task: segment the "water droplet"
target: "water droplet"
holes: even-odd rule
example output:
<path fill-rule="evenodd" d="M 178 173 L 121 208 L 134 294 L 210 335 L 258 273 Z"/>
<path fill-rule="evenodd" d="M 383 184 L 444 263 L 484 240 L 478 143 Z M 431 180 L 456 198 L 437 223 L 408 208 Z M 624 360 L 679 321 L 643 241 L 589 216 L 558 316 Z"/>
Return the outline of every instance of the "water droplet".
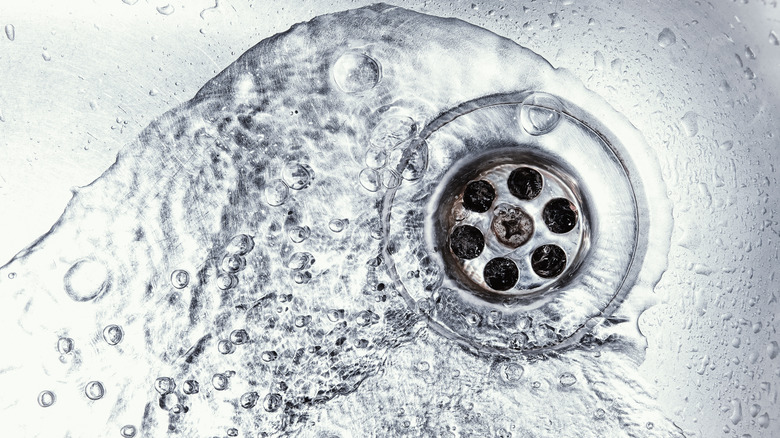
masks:
<path fill-rule="evenodd" d="M 227 435 L 230 437 L 237 437 L 238 435 L 238 430 L 235 428 L 229 428 L 227 431 Z"/>
<path fill-rule="evenodd" d="M 181 269 L 177 269 L 172 272 L 171 277 L 171 285 L 177 289 L 181 289 L 187 286 L 189 281 L 189 275 L 187 271 Z"/>
<path fill-rule="evenodd" d="M 646 429 L 650 430 L 654 429 L 654 423 L 652 422 L 647 422 L 645 426 L 646 428 Z"/>
<path fill-rule="evenodd" d="M 254 242 L 253 237 L 246 234 L 238 234 L 232 237 L 226 248 L 227 252 L 236 254 L 241 255 L 245 255 L 251 251 L 254 247 Z"/>
<path fill-rule="evenodd" d="M 745 57 L 748 59 L 756 59 L 756 56 L 752 49 L 750 47 L 746 45 L 745 48 Z"/>
<path fill-rule="evenodd" d="M 767 346 L 767 353 L 768 355 L 771 360 L 775 359 L 780 351 L 780 346 L 779 346 L 777 341 L 771 341 Z"/>
<path fill-rule="evenodd" d="M 163 6 L 160 6 L 156 8 L 158 12 L 159 13 L 163 15 L 170 15 L 174 13 L 175 9 L 171 4 L 167 4 Z"/>
<path fill-rule="evenodd" d="M 153 88 L 148 91 L 149 96 L 155 96 L 159 94 L 159 90 L 155 88 Z"/>
<path fill-rule="evenodd" d="M 282 176 L 283 180 L 290 189 L 297 190 L 301 190 L 307 188 L 311 183 L 313 179 L 313 171 L 308 166 L 296 163 L 289 163 L 284 168 Z"/>
<path fill-rule="evenodd" d="M 749 413 L 751 416 L 752 417 L 756 417 L 760 412 L 761 407 L 757 404 L 753 404 L 749 409 Z"/>
<path fill-rule="evenodd" d="M 238 284 L 238 279 L 234 274 L 230 273 L 220 273 L 217 277 L 216 283 L 218 288 L 221 290 L 226 290 L 230 289 L 234 287 Z"/>
<path fill-rule="evenodd" d="M 249 341 L 249 336 L 246 330 L 242 329 L 238 329 L 232 331 L 229 336 L 232 343 L 236 345 L 240 345 L 244 344 Z"/>
<path fill-rule="evenodd" d="M 264 190 L 265 199 L 268 204 L 272 206 L 278 206 L 284 203 L 287 199 L 289 195 L 289 189 L 285 182 L 279 179 L 274 179 L 276 180 L 269 181 Z"/>
<path fill-rule="evenodd" d="M 122 0 L 123 2 L 124 3 L 128 5 L 133 5 L 137 3 L 139 1 L 137 0 Z"/>
<path fill-rule="evenodd" d="M 264 351 L 261 355 L 261 359 L 265 362 L 271 362 L 277 359 L 278 356 L 277 352 L 273 351 Z"/>
<path fill-rule="evenodd" d="M 378 191 L 381 185 L 380 177 L 377 171 L 373 169 L 369 168 L 365 168 L 360 172 L 359 177 L 359 181 L 362 187 L 370 192 L 374 192 Z"/>
<path fill-rule="evenodd" d="M 558 13 L 550 13 L 549 12 L 548 17 L 550 20 L 550 24 L 551 28 L 560 28 L 561 26 L 561 21 Z"/>
<path fill-rule="evenodd" d="M 774 31 L 770 31 L 769 38 L 770 45 L 771 44 L 776 46 L 780 45 L 780 39 Z"/>
<path fill-rule="evenodd" d="M 606 417 L 606 413 L 604 409 L 600 408 L 596 410 L 594 414 L 594 419 L 598 420 L 602 420 Z"/>
<path fill-rule="evenodd" d="M 697 120 L 699 115 L 692 111 L 688 111 L 680 120 L 681 127 L 684 134 L 689 137 L 693 137 L 697 135 L 698 131 L 698 125 Z"/>
<path fill-rule="evenodd" d="M 375 87 L 381 79 L 381 68 L 379 63 L 369 56 L 358 52 L 351 51 L 342 54 L 332 67 L 332 73 L 333 79 L 339 89 L 347 93 L 355 93 L 367 91 Z"/>
<path fill-rule="evenodd" d="M 214 6 L 206 8 L 201 11 L 199 15 L 202 18 L 200 19 L 205 19 L 205 14 L 210 11 L 215 10 L 219 7 L 219 0 L 215 0 L 214 5 Z"/>
<path fill-rule="evenodd" d="M 56 400 L 56 396 L 53 392 L 48 390 L 44 390 L 39 394 L 37 399 L 38 403 L 41 407 L 49 407 L 53 405 Z"/>
<path fill-rule="evenodd" d="M 154 385 L 155 389 L 160 395 L 164 395 L 173 392 L 176 386 L 174 380 L 169 377 L 160 377 L 155 380 Z"/>
<path fill-rule="evenodd" d="M 218 342 L 218 350 L 221 354 L 225 355 L 228 354 L 232 354 L 235 350 L 235 345 L 231 342 L 228 340 L 223 339 Z"/>
<path fill-rule="evenodd" d="M 7 277 L 12 280 L 15 278 L 16 278 L 16 273 L 14 272 L 10 272 Z"/>
<path fill-rule="evenodd" d="M 665 48 L 672 45 L 676 43 L 676 36 L 673 31 L 668 28 L 664 28 L 659 34 L 657 40 L 660 47 Z"/>
<path fill-rule="evenodd" d="M 277 393 L 270 393 L 265 396 L 263 403 L 263 407 L 265 411 L 270 412 L 274 412 L 278 410 L 281 406 L 282 402 L 282 396 Z"/>
<path fill-rule="evenodd" d="M 296 271 L 307 269 L 313 265 L 315 261 L 314 257 L 310 253 L 306 252 L 297 252 L 292 255 L 287 263 L 288 270 L 289 269 Z"/>
<path fill-rule="evenodd" d="M 344 230 L 346 226 L 350 222 L 346 219 L 332 219 L 329 223 L 328 225 L 329 229 L 333 232 L 338 233 Z"/>
<path fill-rule="evenodd" d="M 768 428 L 770 422 L 769 418 L 768 413 L 765 412 L 757 418 L 757 422 L 761 428 Z"/>
<path fill-rule="evenodd" d="M 221 264 L 221 269 L 226 272 L 231 273 L 235 273 L 240 271 L 244 269 L 246 265 L 246 259 L 240 255 L 236 254 L 228 254 L 223 257 Z"/>
<path fill-rule="evenodd" d="M 554 96 L 544 93 L 533 93 L 525 98 L 519 109 L 519 115 L 520 123 L 524 130 L 531 135 L 535 136 L 545 134 L 551 131 L 558 125 L 561 115 L 562 106 L 559 100 Z"/>
<path fill-rule="evenodd" d="M 5 27 L 5 33 L 7 37 L 10 41 L 14 41 L 15 39 L 15 28 L 13 24 L 7 24 Z"/>
<path fill-rule="evenodd" d="M 42 57 L 44 61 L 49 61 L 51 60 L 51 56 L 48 51 L 44 49 L 42 53 Z"/>
<path fill-rule="evenodd" d="M 106 342 L 110 345 L 116 345 L 120 343 L 123 339 L 124 334 L 122 328 L 116 324 L 112 324 L 105 327 L 103 331 L 103 337 Z"/>
<path fill-rule="evenodd" d="M 90 381 L 85 387 L 85 393 L 88 398 L 92 400 L 98 400 L 102 398 L 105 394 L 105 390 L 102 383 L 98 381 Z"/>
<path fill-rule="evenodd" d="M 306 226 L 294 226 L 289 229 L 288 234 L 291 241 L 295 243 L 300 243 L 306 240 L 310 236 L 311 232 L 310 227 Z"/>
<path fill-rule="evenodd" d="M 199 384 L 197 381 L 193 380 L 186 380 L 183 385 L 183 389 L 182 387 L 184 393 L 190 395 L 195 394 L 199 392 Z"/>
<path fill-rule="evenodd" d="M 576 377 L 571 373 L 570 372 L 566 372 L 562 374 L 561 374 L 559 378 L 559 381 L 562 386 L 567 387 L 574 385 L 577 381 Z"/>
<path fill-rule="evenodd" d="M 91 300 L 95 298 L 107 289 L 109 285 L 109 273 L 106 267 L 102 263 L 92 260 L 82 260 L 75 263 L 66 273 L 64 279 L 65 288 L 66 292 L 71 299 L 81 302 Z"/>
<path fill-rule="evenodd" d="M 73 349 L 74 341 L 70 338 L 66 337 L 62 337 L 58 339 L 57 345 L 57 349 L 60 354 L 66 354 L 70 353 Z"/>
<path fill-rule="evenodd" d="M 215 389 L 219 391 L 225 390 L 228 385 L 228 379 L 226 375 L 221 373 L 215 373 L 212 378 L 212 384 Z"/>

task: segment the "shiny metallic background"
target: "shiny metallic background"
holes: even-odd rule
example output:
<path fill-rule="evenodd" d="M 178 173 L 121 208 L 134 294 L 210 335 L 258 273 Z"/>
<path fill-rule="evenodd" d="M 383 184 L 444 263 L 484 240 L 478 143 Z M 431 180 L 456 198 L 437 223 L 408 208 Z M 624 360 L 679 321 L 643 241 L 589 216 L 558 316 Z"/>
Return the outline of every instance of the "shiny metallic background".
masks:
<path fill-rule="evenodd" d="M 648 341 L 647 357 L 641 369 L 669 414 L 691 437 L 780 437 L 780 359 L 778 352 L 780 313 L 778 178 L 780 138 L 780 12 L 776 0 L 650 1 L 561 0 L 547 1 L 452 1 L 399 1 L 395 4 L 425 13 L 456 17 L 493 31 L 539 53 L 557 67 L 568 69 L 637 125 L 658 155 L 674 208 L 675 225 L 668 270 L 655 291 L 662 302 L 644 313 L 639 324 Z M 159 114 L 192 97 L 199 87 L 260 40 L 320 14 L 366 5 L 364 1 L 271 2 L 239 0 L 114 0 L 24 1 L 0 0 L 0 257 L 2 264 L 54 224 L 70 198 L 70 188 L 90 183 L 113 162 L 116 152 Z"/>

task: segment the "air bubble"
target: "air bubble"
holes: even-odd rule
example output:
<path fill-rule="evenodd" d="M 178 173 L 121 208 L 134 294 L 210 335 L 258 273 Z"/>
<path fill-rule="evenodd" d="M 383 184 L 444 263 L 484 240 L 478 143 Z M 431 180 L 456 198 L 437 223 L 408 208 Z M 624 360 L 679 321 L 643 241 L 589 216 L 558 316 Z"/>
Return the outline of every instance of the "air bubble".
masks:
<path fill-rule="evenodd" d="M 238 234 L 232 237 L 226 248 L 227 252 L 243 256 L 252 251 L 254 247 L 254 242 L 253 237 L 246 234 Z"/>
<path fill-rule="evenodd" d="M 103 337 L 106 342 L 110 345 L 117 345 L 122 341 L 124 336 L 123 329 L 119 326 L 115 324 L 112 324 L 105 327 L 103 331 Z"/>
<path fill-rule="evenodd" d="M 43 390 L 38 396 L 37 400 L 39 405 L 44 408 L 52 406 L 56 402 L 56 397 L 53 392 L 48 390 Z"/>
<path fill-rule="evenodd" d="M 526 167 L 519 167 L 511 172 L 507 180 L 507 185 L 511 194 L 521 200 L 530 200 L 536 198 L 541 193 L 543 185 L 543 179 L 541 174 L 534 169 Z"/>
<path fill-rule="evenodd" d="M 160 377 L 155 380 L 154 385 L 155 389 L 160 395 L 164 395 L 173 392 L 176 387 L 175 383 L 173 379 L 169 377 Z"/>
<path fill-rule="evenodd" d="M 478 257 L 483 251 L 485 244 L 484 236 L 478 228 L 470 225 L 464 225 L 455 227 L 450 237 L 450 248 L 457 257 L 464 260 L 469 260 Z"/>
<path fill-rule="evenodd" d="M 308 271 L 298 271 L 300 272 L 295 272 L 293 276 L 293 281 L 297 284 L 308 284 L 312 278 L 312 274 Z"/>
<path fill-rule="evenodd" d="M 234 274 L 230 273 L 220 273 L 217 277 L 216 283 L 218 288 L 221 290 L 226 290 L 230 289 L 234 287 L 238 284 L 238 279 Z"/>
<path fill-rule="evenodd" d="M 531 264 L 534 271 L 538 275 L 543 278 L 552 278 L 561 274 L 566 266 L 567 260 L 566 254 L 559 246 L 549 244 L 541 246 L 534 251 L 531 258 Z"/>
<path fill-rule="evenodd" d="M 90 381 L 85 387 L 85 393 L 88 398 L 92 400 L 97 400 L 101 399 L 104 395 L 105 391 L 104 387 L 102 383 L 98 381 Z"/>
<path fill-rule="evenodd" d="M 370 144 L 382 150 L 392 149 L 415 135 L 417 131 L 417 125 L 413 119 L 405 116 L 391 116 L 383 119 L 372 129 L 369 140 Z"/>
<path fill-rule="evenodd" d="M 297 190 L 301 190 L 306 188 L 311 184 L 313 177 L 312 178 L 313 173 L 308 166 L 297 163 L 288 163 L 283 170 L 283 180 L 290 189 Z"/>
<path fill-rule="evenodd" d="M 94 260 L 82 260 L 75 263 L 67 272 L 64 277 L 65 289 L 69 297 L 75 301 L 81 302 L 92 300 L 102 293 L 107 288 L 109 281 L 109 273 L 105 265 Z"/>
<path fill-rule="evenodd" d="M 359 182 L 362 187 L 370 192 L 374 192 L 378 191 L 381 186 L 381 181 L 380 177 L 378 173 L 375 169 L 369 168 L 365 168 L 360 172 L 359 177 Z"/>
<path fill-rule="evenodd" d="M 567 387 L 574 385 L 577 381 L 576 377 L 571 373 L 570 372 L 566 372 L 561 374 L 559 378 L 559 382 L 562 386 Z"/>
<path fill-rule="evenodd" d="M 381 174 L 380 175 L 383 186 L 388 189 L 394 189 L 400 186 L 402 179 L 400 175 L 395 171 L 391 169 L 386 168 L 381 170 Z"/>
<path fill-rule="evenodd" d="M 346 226 L 349 222 L 347 219 L 333 219 L 328 223 L 328 228 L 333 232 L 338 233 L 344 230 Z"/>
<path fill-rule="evenodd" d="M 270 412 L 274 412 L 278 410 L 281 406 L 283 400 L 281 395 L 277 393 L 270 393 L 265 396 L 263 403 L 263 407 L 265 411 Z"/>
<path fill-rule="evenodd" d="M 487 212 L 490 208 L 496 196 L 495 188 L 488 181 L 482 180 L 468 182 L 463 195 L 463 206 L 467 209 L 475 212 L 482 213 Z"/>
<path fill-rule="evenodd" d="M 236 273 L 244 269 L 246 265 L 246 261 L 245 258 L 237 254 L 228 254 L 223 257 L 221 264 L 221 269 L 228 273 Z"/>
<path fill-rule="evenodd" d="M 289 189 L 285 182 L 279 179 L 275 179 L 268 182 L 264 190 L 265 201 L 271 206 L 278 206 L 283 204 L 289 197 Z"/>
<path fill-rule="evenodd" d="M 418 139 L 412 142 L 407 149 L 405 149 L 402 157 L 403 169 L 400 176 L 405 180 L 410 181 L 415 181 L 422 178 L 427 168 L 428 162 L 428 146 L 425 140 Z"/>
<path fill-rule="evenodd" d="M 548 202 L 545 206 L 543 212 L 543 219 L 549 230 L 559 234 L 566 233 L 574 229 L 577 223 L 578 216 L 574 205 L 568 200 L 564 198 L 557 198 Z"/>
<path fill-rule="evenodd" d="M 357 93 L 366 91 L 375 87 L 381 79 L 381 68 L 379 63 L 369 56 L 358 52 L 351 51 L 342 54 L 332 67 L 332 72 L 333 80 L 341 91 L 348 93 Z"/>
<path fill-rule="evenodd" d="M 521 379 L 524 373 L 524 369 L 521 365 L 514 363 L 505 363 L 500 369 L 500 375 L 502 379 L 506 382 L 515 382 Z"/>
<path fill-rule="evenodd" d="M 186 380 L 184 381 L 182 389 L 185 394 L 190 395 L 195 394 L 199 392 L 199 384 L 197 381 L 193 380 Z"/>
<path fill-rule="evenodd" d="M 296 271 L 307 269 L 314 264 L 315 260 L 312 254 L 307 252 L 297 252 L 292 255 L 288 261 L 286 266 L 289 269 Z"/>
<path fill-rule="evenodd" d="M 387 154 L 384 149 L 377 146 L 372 146 L 366 151 L 365 158 L 365 163 L 368 168 L 379 169 L 385 165 L 387 161 Z"/>
<path fill-rule="evenodd" d="M 217 373 L 213 375 L 211 383 L 216 390 L 221 391 L 226 389 L 228 385 L 228 379 L 226 375 L 221 373 Z"/>
<path fill-rule="evenodd" d="M 57 349 L 60 354 L 66 354 L 70 353 L 73 349 L 74 343 L 73 339 L 66 337 L 62 337 L 58 339 L 57 345 Z"/>
<path fill-rule="evenodd" d="M 218 351 L 222 354 L 224 355 L 231 354 L 235 351 L 235 345 L 228 340 L 223 339 L 218 342 Z"/>
<path fill-rule="evenodd" d="M 525 98 L 520 106 L 520 123 L 523 129 L 529 134 L 534 136 L 546 134 L 554 129 L 558 124 L 560 120 L 562 110 L 562 106 L 559 100 L 555 97 L 545 93 L 533 93 Z"/>
<path fill-rule="evenodd" d="M 229 337 L 231 342 L 236 345 L 240 345 L 244 344 L 249 341 L 249 336 L 246 330 L 242 329 L 238 329 L 231 332 Z"/>
<path fill-rule="evenodd" d="M 187 286 L 189 282 L 189 275 L 187 271 L 181 269 L 177 269 L 172 272 L 171 277 L 171 285 L 177 289 L 181 289 Z"/>
<path fill-rule="evenodd" d="M 261 353 L 261 359 L 265 362 L 270 362 L 275 361 L 278 357 L 278 356 L 277 352 L 273 351 L 265 351 Z"/>
<path fill-rule="evenodd" d="M 135 426 L 131 425 L 124 425 L 120 430 L 120 435 L 124 438 L 132 438 L 136 436 L 137 430 Z"/>
<path fill-rule="evenodd" d="M 237 437 L 238 435 L 238 430 L 235 428 L 229 428 L 227 431 L 227 435 L 230 437 Z"/>
<path fill-rule="evenodd" d="M 292 242 L 296 243 L 300 243 L 308 239 L 311 234 L 311 229 L 307 226 L 295 226 L 290 228 L 288 232 L 288 236 Z"/>
<path fill-rule="evenodd" d="M 487 285 L 491 288 L 498 291 L 506 291 L 513 287 L 517 282 L 519 278 L 519 271 L 516 265 L 512 260 L 502 257 L 498 257 L 487 262 L 483 271 L 483 276 Z"/>

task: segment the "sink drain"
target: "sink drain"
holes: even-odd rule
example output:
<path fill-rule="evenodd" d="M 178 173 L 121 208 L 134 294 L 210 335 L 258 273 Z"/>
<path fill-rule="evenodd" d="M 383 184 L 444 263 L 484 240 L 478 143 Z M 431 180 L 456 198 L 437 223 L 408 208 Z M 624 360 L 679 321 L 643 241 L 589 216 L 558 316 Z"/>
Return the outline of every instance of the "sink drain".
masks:
<path fill-rule="evenodd" d="M 574 103 L 547 93 L 527 91 L 485 97 L 460 105 L 434 119 L 409 142 L 409 149 L 427 151 L 424 173 L 417 157 L 398 166 L 400 175 L 411 165 L 417 177 L 389 192 L 386 198 L 388 235 L 387 256 L 391 260 L 404 296 L 442 333 L 478 349 L 505 352 L 542 350 L 570 345 L 580 339 L 600 316 L 608 315 L 637 280 L 648 247 L 649 211 L 644 189 L 622 138 Z"/>
<path fill-rule="evenodd" d="M 525 295 L 549 288 L 566 279 L 569 272 L 574 269 L 587 251 L 588 230 L 586 217 L 581 213 L 583 201 L 575 180 L 553 164 L 532 154 L 503 151 L 492 160 L 497 164 L 485 168 L 479 164 L 485 159 L 480 156 L 480 162 L 468 164 L 461 169 L 461 173 L 477 173 L 476 177 L 461 188 L 457 197 L 450 199 L 439 206 L 438 221 L 446 225 L 446 235 L 437 236 L 437 247 L 449 247 L 449 251 L 443 251 L 444 260 L 464 286 L 489 294 L 514 295 Z M 465 179 L 454 176 L 457 181 Z"/>

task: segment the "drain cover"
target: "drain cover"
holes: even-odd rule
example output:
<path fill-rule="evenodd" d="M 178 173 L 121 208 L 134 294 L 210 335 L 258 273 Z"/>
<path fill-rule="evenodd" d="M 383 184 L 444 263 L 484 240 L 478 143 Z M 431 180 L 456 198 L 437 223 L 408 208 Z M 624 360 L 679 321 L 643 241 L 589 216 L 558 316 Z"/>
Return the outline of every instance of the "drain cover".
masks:
<path fill-rule="evenodd" d="M 647 203 L 640 180 L 635 177 L 622 139 L 573 102 L 544 92 L 525 91 L 485 97 L 460 105 L 433 120 L 410 141 L 409 150 L 426 150 L 425 172 L 419 172 L 420 163 L 407 160 L 398 170 L 416 169 L 414 183 L 404 184 L 387 194 L 389 239 L 387 250 L 408 300 L 426 315 L 434 328 L 475 348 L 504 351 L 535 351 L 568 345 L 581 337 L 594 317 L 606 314 L 638 277 L 636 263 L 646 252 Z M 424 229 L 423 236 L 409 234 L 415 227 Z"/>

